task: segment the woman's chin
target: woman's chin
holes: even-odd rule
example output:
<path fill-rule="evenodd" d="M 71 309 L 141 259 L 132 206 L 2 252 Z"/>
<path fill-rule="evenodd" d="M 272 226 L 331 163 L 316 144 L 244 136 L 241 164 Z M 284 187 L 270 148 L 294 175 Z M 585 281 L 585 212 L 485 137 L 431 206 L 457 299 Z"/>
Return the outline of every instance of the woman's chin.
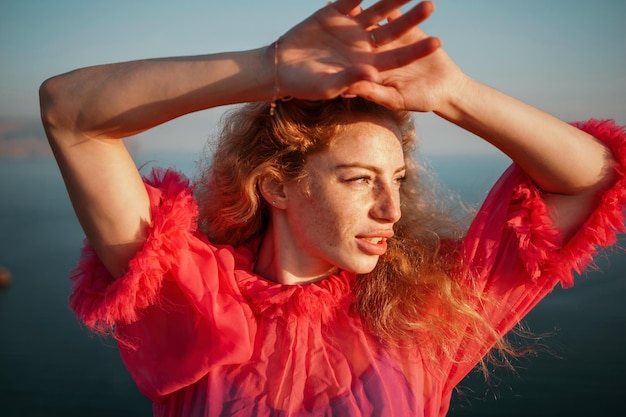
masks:
<path fill-rule="evenodd" d="M 358 275 L 368 274 L 374 270 L 378 262 L 378 256 L 376 256 L 375 259 L 368 259 L 368 260 L 350 265 L 342 269 L 348 272 L 354 273 Z"/>

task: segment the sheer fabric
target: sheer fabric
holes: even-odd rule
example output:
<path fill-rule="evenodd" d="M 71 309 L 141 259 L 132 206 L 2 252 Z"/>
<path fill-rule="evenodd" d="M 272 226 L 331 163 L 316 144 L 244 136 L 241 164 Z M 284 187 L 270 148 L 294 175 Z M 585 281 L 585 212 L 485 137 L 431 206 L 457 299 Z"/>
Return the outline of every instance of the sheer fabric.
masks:
<path fill-rule="evenodd" d="M 154 216 L 145 245 L 130 263 L 127 275 L 114 281 L 86 241 L 78 267 L 71 273 L 74 284 L 70 306 L 87 326 L 99 332 L 111 332 L 117 338 L 124 362 L 141 391 L 154 402 L 154 416 L 445 416 L 453 389 L 491 347 L 491 342 L 478 343 L 467 340 L 449 340 L 456 357 L 433 365 L 416 351 L 398 353 L 386 349 L 366 331 L 353 305 L 354 274 L 343 272 L 315 284 L 287 286 L 271 282 L 253 273 L 257 242 L 238 248 L 213 245 L 196 228 L 197 207 L 187 179 L 173 171 L 158 171 L 145 181 Z M 608 145 L 620 163 L 617 184 L 600 196 L 598 207 L 572 239 L 561 247 L 541 193 L 516 166 L 510 167 L 492 189 L 461 244 L 463 260 L 472 271 L 472 277 L 483 292 L 499 300 L 498 308 L 485 307 L 481 312 L 503 335 L 522 319 L 559 281 L 564 288 L 573 285 L 573 272 L 581 272 L 590 263 L 599 246 L 610 246 L 616 242 L 616 233 L 625 231 L 623 213 L 626 191 L 623 169 L 626 160 L 625 131 L 610 121 L 592 121 L 576 124 Z"/>

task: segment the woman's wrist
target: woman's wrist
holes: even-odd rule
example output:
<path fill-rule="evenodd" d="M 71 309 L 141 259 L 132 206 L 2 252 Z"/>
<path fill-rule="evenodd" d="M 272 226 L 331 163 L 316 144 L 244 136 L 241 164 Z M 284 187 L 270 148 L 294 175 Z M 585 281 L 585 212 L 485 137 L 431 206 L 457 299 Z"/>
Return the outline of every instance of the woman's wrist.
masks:
<path fill-rule="evenodd" d="M 255 49 L 222 54 L 212 58 L 213 62 L 208 65 L 205 70 L 210 74 L 206 84 L 207 96 L 210 100 L 209 107 L 249 102 L 268 101 L 273 99 L 275 85 L 273 44 Z"/>
<path fill-rule="evenodd" d="M 455 82 L 451 83 L 448 92 L 440 102 L 440 104 L 433 112 L 446 120 L 458 125 L 462 126 L 463 122 L 471 111 L 471 103 L 476 100 L 477 95 L 481 93 L 478 90 L 477 82 L 461 72 L 456 78 Z"/>

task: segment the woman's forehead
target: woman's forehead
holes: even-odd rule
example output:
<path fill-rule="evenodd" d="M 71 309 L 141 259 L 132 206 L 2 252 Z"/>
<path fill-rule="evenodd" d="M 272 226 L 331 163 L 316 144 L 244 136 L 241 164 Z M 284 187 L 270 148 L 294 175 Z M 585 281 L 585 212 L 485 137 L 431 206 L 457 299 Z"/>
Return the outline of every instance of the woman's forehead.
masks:
<path fill-rule="evenodd" d="M 382 123 L 378 121 L 366 120 L 359 120 L 343 125 L 331 140 L 329 147 L 318 154 L 312 155 L 310 159 L 324 159 L 327 163 L 344 164 L 357 163 L 396 164 L 404 164 L 404 157 L 399 129 L 390 123 Z"/>

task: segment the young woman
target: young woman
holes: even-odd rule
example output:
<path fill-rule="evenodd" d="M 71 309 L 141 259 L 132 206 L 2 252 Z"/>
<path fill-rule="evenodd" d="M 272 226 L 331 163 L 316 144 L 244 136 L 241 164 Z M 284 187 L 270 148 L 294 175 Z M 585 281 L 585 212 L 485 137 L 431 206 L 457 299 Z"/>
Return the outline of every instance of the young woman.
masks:
<path fill-rule="evenodd" d="M 94 330 L 114 333 L 127 366 L 142 392 L 153 400 L 156 416 L 446 415 L 453 388 L 493 348 L 510 352 L 502 338 L 555 284 L 572 285 L 572 270 L 581 270 L 595 253 L 595 246 L 613 244 L 616 231 L 623 231 L 625 131 L 606 120 L 569 125 L 467 77 L 441 49 L 439 40 L 425 35 L 417 25 L 429 17 L 434 4 L 424 1 L 403 14 L 397 9 L 406 1 L 382 0 L 362 11 L 359 0 L 340 0 L 321 9 L 271 45 L 255 50 L 201 56 L 137 61 L 82 69 L 47 80 L 41 88 L 42 119 L 87 241 L 79 267 L 73 272 L 74 288 L 70 306 Z M 415 136 L 410 113 L 431 111 L 502 149 L 514 162 L 490 193 L 468 230 L 463 230 L 422 184 L 412 150 Z M 211 164 L 193 184 L 173 171 L 157 171 L 143 180 L 120 139 L 191 112 L 233 103 L 244 103 L 227 117 Z"/>

